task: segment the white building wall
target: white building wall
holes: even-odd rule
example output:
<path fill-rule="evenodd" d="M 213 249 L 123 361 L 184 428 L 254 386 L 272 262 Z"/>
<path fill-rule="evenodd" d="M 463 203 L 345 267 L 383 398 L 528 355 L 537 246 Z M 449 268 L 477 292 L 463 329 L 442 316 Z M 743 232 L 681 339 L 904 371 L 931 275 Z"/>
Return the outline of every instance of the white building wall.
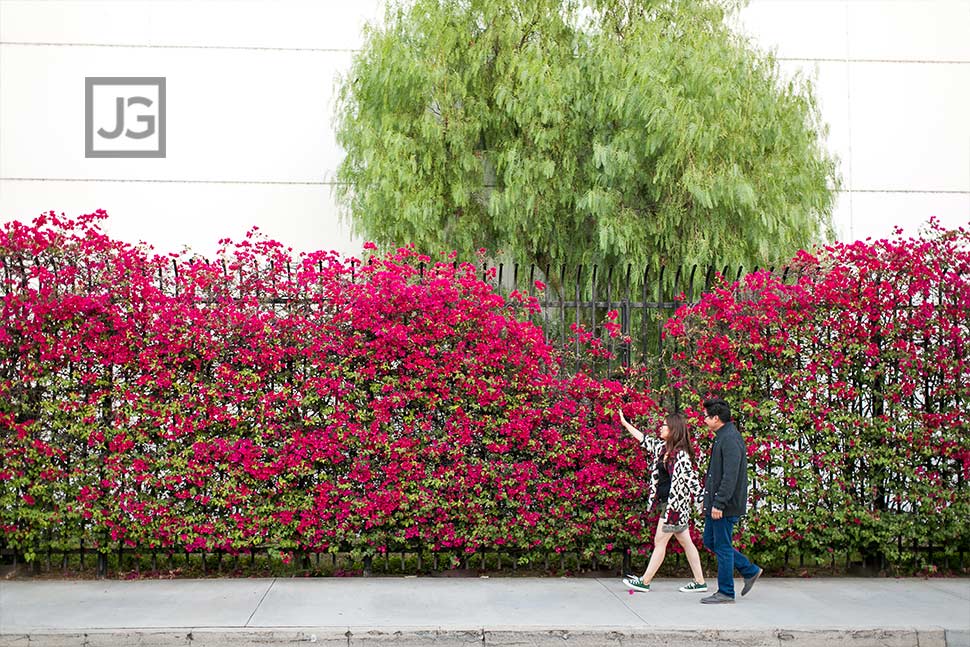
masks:
<path fill-rule="evenodd" d="M 50 1 L 0 0 L 0 221 L 27 220 L 48 209 L 75 215 L 103 208 L 111 214 L 106 229 L 114 236 L 134 242 L 144 240 L 167 252 L 187 247 L 208 254 L 222 237 L 240 238 L 252 226 L 297 250 L 332 249 L 356 255 L 361 244 L 338 214 L 332 191 L 340 154 L 334 139 L 332 120 L 335 82 L 361 43 L 361 26 L 382 15 L 380 0 L 359 0 L 355 3 L 282 1 L 70 0 Z M 763 47 L 775 50 L 786 71 L 800 70 L 814 76 L 823 117 L 830 127 L 828 145 L 840 157 L 843 186 L 836 213 L 836 227 L 842 240 L 887 235 L 896 224 L 913 234 L 930 215 L 955 228 L 970 222 L 970 0 L 753 0 L 740 16 L 738 26 Z M 85 159 L 84 154 L 84 78 L 91 76 L 161 76 L 167 79 L 167 156 L 163 159 Z"/>
<path fill-rule="evenodd" d="M 843 184 L 835 214 L 837 233 L 842 240 L 887 236 L 896 225 L 913 234 L 932 215 L 949 227 L 966 226 L 970 220 L 970 0 L 753 0 L 741 14 L 741 28 L 762 48 L 774 50 L 785 70 L 799 71 L 814 77 L 822 114 L 830 129 L 827 146 L 840 158 Z"/>

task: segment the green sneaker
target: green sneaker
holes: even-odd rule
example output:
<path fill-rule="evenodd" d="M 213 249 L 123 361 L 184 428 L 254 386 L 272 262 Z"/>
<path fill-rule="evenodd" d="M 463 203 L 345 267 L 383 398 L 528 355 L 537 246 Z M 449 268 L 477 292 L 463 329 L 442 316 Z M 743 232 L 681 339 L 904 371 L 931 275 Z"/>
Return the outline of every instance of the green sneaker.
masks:
<path fill-rule="evenodd" d="M 697 583 L 696 581 L 692 581 L 686 585 L 679 588 L 679 592 L 707 592 L 708 588 L 706 583 Z"/>
<path fill-rule="evenodd" d="M 650 592 L 650 584 L 644 584 L 641 578 L 637 577 L 632 577 L 634 578 L 624 579 L 624 583 L 627 588 L 634 591 L 643 592 Z"/>

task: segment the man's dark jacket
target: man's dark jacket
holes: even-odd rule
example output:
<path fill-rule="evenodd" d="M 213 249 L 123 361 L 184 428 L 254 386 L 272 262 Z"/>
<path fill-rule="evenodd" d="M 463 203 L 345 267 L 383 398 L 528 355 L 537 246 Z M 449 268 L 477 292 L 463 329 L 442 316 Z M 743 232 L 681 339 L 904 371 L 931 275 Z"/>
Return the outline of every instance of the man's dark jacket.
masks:
<path fill-rule="evenodd" d="M 747 452 L 743 439 L 733 422 L 727 422 L 716 433 L 705 481 L 704 512 L 709 516 L 713 507 L 720 509 L 725 517 L 735 517 L 744 515 L 746 511 L 747 493 Z"/>

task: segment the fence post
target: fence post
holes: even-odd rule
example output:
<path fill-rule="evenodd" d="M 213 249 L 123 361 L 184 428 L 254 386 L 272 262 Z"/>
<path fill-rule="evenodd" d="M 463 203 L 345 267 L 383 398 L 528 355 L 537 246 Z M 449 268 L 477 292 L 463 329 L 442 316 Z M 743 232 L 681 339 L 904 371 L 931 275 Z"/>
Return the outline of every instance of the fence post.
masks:
<path fill-rule="evenodd" d="M 640 360 L 641 364 L 645 363 L 647 355 L 646 351 L 647 341 L 647 315 L 648 311 L 647 302 L 647 285 L 649 277 L 649 267 L 645 267 L 641 284 L 641 300 L 640 337 Z"/>
<path fill-rule="evenodd" d="M 694 289 L 695 277 L 698 265 L 694 264 L 691 269 L 688 282 L 687 292 L 687 296 L 688 302 L 693 303 L 695 298 Z"/>
<path fill-rule="evenodd" d="M 655 307 L 658 313 L 662 311 L 664 299 L 664 292 L 663 290 L 666 266 L 661 266 L 657 281 L 656 290 L 656 303 Z M 662 317 L 657 317 L 657 338 L 656 357 L 662 357 L 663 349 L 662 330 L 663 324 Z M 660 362 L 657 362 L 656 377 L 656 385 L 666 386 L 666 372 Z M 675 277 L 675 284 L 677 280 Z"/>
<path fill-rule="evenodd" d="M 632 335 L 629 308 L 630 310 L 631 290 L 631 279 L 632 265 L 628 264 L 626 272 L 625 281 L 626 288 L 624 300 L 620 303 L 621 334 L 630 341 L 623 341 L 623 366 L 629 367 L 631 362 Z"/>
<path fill-rule="evenodd" d="M 581 297 L 580 290 L 580 282 L 582 271 L 582 265 L 578 265 L 577 269 L 575 287 L 575 323 L 577 327 L 580 325 L 580 306 L 579 306 Z M 578 333 L 576 335 L 576 340 L 574 358 L 574 372 L 579 372 L 580 344 L 580 337 Z"/>

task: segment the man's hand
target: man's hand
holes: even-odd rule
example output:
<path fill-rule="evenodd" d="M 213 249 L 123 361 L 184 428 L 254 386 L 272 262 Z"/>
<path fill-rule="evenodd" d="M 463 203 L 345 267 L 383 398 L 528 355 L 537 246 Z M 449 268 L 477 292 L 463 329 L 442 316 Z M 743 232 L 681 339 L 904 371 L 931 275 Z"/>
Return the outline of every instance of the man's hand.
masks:
<path fill-rule="evenodd" d="M 712 519 L 718 520 L 722 519 L 723 515 L 723 511 L 719 509 L 715 508 L 712 508 L 711 515 Z"/>

